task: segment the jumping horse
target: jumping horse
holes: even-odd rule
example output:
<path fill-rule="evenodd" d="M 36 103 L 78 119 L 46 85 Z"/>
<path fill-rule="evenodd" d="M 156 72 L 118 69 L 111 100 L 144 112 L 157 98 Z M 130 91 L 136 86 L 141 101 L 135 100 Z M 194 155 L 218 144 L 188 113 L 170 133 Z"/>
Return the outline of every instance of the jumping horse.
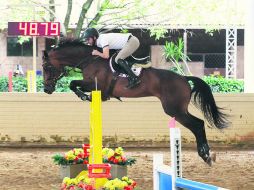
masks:
<path fill-rule="evenodd" d="M 48 52 L 46 51 L 43 52 L 43 66 L 44 88 L 44 93 L 52 94 L 55 90 L 56 83 L 65 73 L 65 66 L 81 69 L 83 76 L 83 80 L 73 80 L 70 84 L 70 88 L 77 96 L 83 100 L 90 100 L 86 92 L 90 92 L 96 88 L 95 81 L 95 77 L 97 80 L 97 87 L 102 93 L 102 100 L 105 101 L 112 97 L 140 97 L 155 96 L 160 100 L 165 113 L 174 118 L 181 124 L 192 132 L 196 138 L 198 154 L 207 164 L 211 165 L 214 160 L 210 150 L 206 136 L 204 121 L 196 117 L 187 111 L 191 100 L 195 106 L 203 112 L 205 118 L 211 126 L 221 129 L 226 128 L 229 124 L 226 114 L 222 112 L 221 108 L 217 107 L 216 103 L 210 88 L 202 79 L 192 76 L 182 76 L 168 70 L 157 69 L 151 67 L 142 70 L 140 77 L 141 83 L 136 87 L 131 89 L 127 89 L 128 79 L 116 76 L 111 70 L 109 65 L 109 61 L 92 55 L 93 47 L 86 45 L 79 40 L 67 39 L 62 39 L 57 46 Z"/>

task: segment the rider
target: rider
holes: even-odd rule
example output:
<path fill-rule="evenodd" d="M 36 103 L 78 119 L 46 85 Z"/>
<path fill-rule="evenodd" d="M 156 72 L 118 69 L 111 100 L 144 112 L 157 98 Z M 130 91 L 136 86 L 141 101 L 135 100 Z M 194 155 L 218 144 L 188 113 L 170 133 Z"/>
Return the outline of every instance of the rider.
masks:
<path fill-rule="evenodd" d="M 99 32 L 94 28 L 89 28 L 83 33 L 82 38 L 84 38 L 89 45 L 95 46 L 99 47 L 103 49 L 102 53 L 97 50 L 93 50 L 92 55 L 96 55 L 101 57 L 105 59 L 109 59 L 109 50 L 112 49 L 116 50 L 120 50 L 115 59 L 115 62 L 128 74 L 129 78 L 129 83 L 126 88 L 132 88 L 136 86 L 141 82 L 140 80 L 133 72 L 125 59 L 134 53 L 138 48 L 140 44 L 139 40 L 136 37 L 129 33 L 111 33 L 99 34 Z"/>

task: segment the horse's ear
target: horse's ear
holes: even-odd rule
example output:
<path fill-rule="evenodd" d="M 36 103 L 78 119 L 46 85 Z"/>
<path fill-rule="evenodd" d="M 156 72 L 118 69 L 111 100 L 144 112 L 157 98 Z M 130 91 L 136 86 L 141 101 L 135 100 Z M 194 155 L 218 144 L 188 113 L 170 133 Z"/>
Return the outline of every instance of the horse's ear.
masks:
<path fill-rule="evenodd" d="M 48 58 L 48 52 L 45 50 L 43 50 L 43 56 L 44 58 Z"/>

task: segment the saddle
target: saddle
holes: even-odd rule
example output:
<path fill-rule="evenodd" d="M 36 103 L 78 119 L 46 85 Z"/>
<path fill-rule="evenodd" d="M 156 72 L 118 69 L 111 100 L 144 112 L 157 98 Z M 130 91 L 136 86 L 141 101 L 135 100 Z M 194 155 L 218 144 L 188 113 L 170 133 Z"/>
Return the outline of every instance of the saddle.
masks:
<path fill-rule="evenodd" d="M 133 72 L 136 76 L 138 76 L 140 75 L 143 68 L 147 68 L 151 67 L 150 57 L 149 56 L 142 58 L 136 58 L 133 56 L 129 56 L 129 57 L 125 59 L 128 63 L 128 64 L 131 68 Z M 114 54 L 110 59 L 110 60 L 109 64 L 111 69 L 113 73 L 119 73 L 119 76 L 122 77 L 127 77 L 127 76 L 122 68 L 115 62 L 115 58 L 117 55 L 118 54 Z"/>

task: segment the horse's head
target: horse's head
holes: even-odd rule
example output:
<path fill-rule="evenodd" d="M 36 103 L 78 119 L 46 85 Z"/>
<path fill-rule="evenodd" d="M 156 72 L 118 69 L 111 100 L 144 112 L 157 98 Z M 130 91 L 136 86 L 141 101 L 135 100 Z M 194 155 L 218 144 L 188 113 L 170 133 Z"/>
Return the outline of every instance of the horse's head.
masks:
<path fill-rule="evenodd" d="M 55 90 L 56 83 L 58 79 L 60 79 L 62 75 L 63 75 L 62 70 L 60 67 L 60 65 L 58 65 L 52 62 L 47 51 L 43 51 L 43 58 L 42 56 L 43 64 L 42 66 L 43 68 L 44 87 L 44 92 L 48 94 L 52 94 Z"/>
<path fill-rule="evenodd" d="M 47 51 L 43 51 L 43 56 L 42 58 L 43 62 L 43 66 L 44 88 L 44 92 L 50 94 L 52 94 L 55 90 L 56 83 L 61 77 L 65 75 L 65 71 L 64 66 L 68 66 L 76 68 L 84 68 L 84 64 L 89 64 L 89 59 L 93 57 L 92 56 L 93 47 L 86 45 L 79 39 L 71 39 L 65 38 L 67 39 L 61 39 L 58 44 L 58 46 L 53 49 L 48 53 Z"/>

